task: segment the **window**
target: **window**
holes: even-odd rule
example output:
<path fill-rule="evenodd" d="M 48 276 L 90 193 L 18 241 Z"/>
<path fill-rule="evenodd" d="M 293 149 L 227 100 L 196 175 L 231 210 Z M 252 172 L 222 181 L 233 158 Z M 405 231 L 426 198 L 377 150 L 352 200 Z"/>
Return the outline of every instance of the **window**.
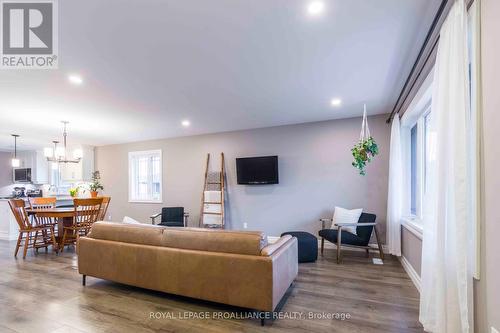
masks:
<path fill-rule="evenodd" d="M 151 151 L 147 151 L 129 152 L 129 202 L 137 202 L 158 203 L 162 203 L 162 157 L 161 150 L 153 150 Z"/>
<path fill-rule="evenodd" d="M 424 117 L 423 126 L 424 124 L 424 150 L 423 154 L 424 162 L 424 173 L 423 177 L 424 193 L 426 193 L 427 187 L 428 176 L 431 162 L 436 159 L 436 133 L 431 130 L 431 114 L 429 111 Z"/>
<path fill-rule="evenodd" d="M 417 214 L 417 163 L 417 157 L 418 159 L 417 152 L 417 123 L 410 129 L 410 193 L 410 212 L 412 216 Z"/>
<path fill-rule="evenodd" d="M 431 104 L 430 95 L 426 95 L 421 98 L 419 102 L 403 121 L 402 131 L 403 157 L 405 161 L 406 193 L 403 215 L 409 220 L 413 221 L 418 224 L 422 218 L 424 207 L 424 196 L 427 186 L 426 182 L 429 168 L 430 157 L 432 153 L 434 144 L 433 133 L 430 128 L 431 112 Z"/>

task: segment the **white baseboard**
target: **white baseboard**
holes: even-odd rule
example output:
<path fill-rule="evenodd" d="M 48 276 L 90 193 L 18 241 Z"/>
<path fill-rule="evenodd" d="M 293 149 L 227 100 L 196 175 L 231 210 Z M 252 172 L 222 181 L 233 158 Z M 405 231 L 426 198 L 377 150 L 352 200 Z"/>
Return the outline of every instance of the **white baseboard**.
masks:
<path fill-rule="evenodd" d="M 18 236 L 16 235 L 11 235 L 8 233 L 4 232 L 0 232 L 0 240 L 8 240 L 6 241 L 16 240 Z"/>
<path fill-rule="evenodd" d="M 398 257 L 404 269 L 409 276 L 415 286 L 419 292 L 420 294 L 421 288 L 421 279 L 420 277 L 408 260 L 403 256 L 399 257 Z"/>

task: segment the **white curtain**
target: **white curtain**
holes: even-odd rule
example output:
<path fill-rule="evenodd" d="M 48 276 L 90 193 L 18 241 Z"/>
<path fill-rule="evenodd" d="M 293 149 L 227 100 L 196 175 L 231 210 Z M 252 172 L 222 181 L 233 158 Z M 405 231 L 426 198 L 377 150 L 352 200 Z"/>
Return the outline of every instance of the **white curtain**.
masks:
<path fill-rule="evenodd" d="M 402 166 L 401 138 L 400 129 L 400 118 L 398 113 L 393 118 L 391 129 L 389 169 L 388 199 L 387 212 L 387 227 L 386 234 L 388 249 L 389 253 L 396 256 L 401 256 L 401 225 L 400 223 L 402 215 L 402 199 L 403 193 L 402 189 L 403 185 Z"/>
<path fill-rule="evenodd" d="M 441 29 L 434 75 L 432 103 L 431 132 L 436 141 L 431 143 L 435 150 L 429 157 L 429 167 L 427 175 L 427 190 L 424 198 L 425 206 L 424 216 L 420 308 L 420 320 L 426 331 L 437 333 L 450 333 L 469 332 L 472 328 L 468 317 L 473 309 L 470 295 L 472 276 L 468 270 L 469 260 L 469 249 L 468 232 L 470 224 L 468 199 L 467 124 L 469 102 L 468 85 L 467 26 L 466 6 L 464 0 L 456 0 Z"/>
<path fill-rule="evenodd" d="M 481 102 L 481 73 L 480 61 L 481 57 L 480 50 L 481 5 L 481 0 L 475 0 L 470 7 L 468 12 L 469 44 L 469 58 L 471 65 L 471 97 L 470 124 L 469 129 L 470 151 L 470 177 L 471 181 L 470 185 L 471 191 L 471 236 L 471 257 L 472 263 L 471 267 L 474 278 L 479 279 L 480 277 L 480 214 L 480 209 L 479 204 L 480 200 L 481 168 L 481 128 L 482 121 Z"/>

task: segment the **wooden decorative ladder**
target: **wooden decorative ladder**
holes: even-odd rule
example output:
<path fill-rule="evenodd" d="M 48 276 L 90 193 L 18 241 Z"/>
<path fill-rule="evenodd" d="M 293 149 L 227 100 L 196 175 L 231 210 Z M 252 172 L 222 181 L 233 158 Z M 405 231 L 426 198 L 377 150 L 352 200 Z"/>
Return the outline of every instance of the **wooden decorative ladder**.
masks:
<path fill-rule="evenodd" d="M 206 228 L 219 228 L 224 229 L 225 225 L 225 209 L 224 205 L 225 195 L 225 179 L 224 158 L 224 154 L 221 152 L 221 166 L 220 171 L 209 171 L 210 165 L 210 154 L 207 154 L 204 182 L 201 205 L 199 226 Z"/>

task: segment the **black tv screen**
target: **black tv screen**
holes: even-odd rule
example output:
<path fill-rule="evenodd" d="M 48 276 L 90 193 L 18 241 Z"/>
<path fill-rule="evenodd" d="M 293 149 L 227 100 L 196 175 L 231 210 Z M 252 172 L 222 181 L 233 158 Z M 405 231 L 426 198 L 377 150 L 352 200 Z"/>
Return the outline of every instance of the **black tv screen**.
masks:
<path fill-rule="evenodd" d="M 278 156 L 266 156 L 262 157 L 236 158 L 237 176 L 237 183 L 240 184 L 252 185 L 267 184 L 279 184 L 278 169 Z"/>

